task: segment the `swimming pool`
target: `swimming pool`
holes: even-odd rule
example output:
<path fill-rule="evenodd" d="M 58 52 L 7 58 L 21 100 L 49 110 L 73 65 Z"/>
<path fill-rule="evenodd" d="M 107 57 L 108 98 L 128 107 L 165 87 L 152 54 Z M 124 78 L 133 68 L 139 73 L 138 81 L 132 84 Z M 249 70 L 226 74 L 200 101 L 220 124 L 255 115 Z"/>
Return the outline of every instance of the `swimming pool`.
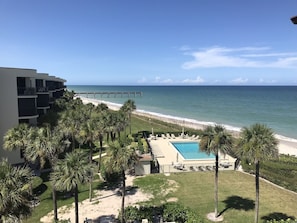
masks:
<path fill-rule="evenodd" d="M 199 144 L 200 143 L 194 142 L 171 142 L 171 143 L 175 148 L 183 157 L 184 159 L 189 160 L 211 160 L 215 159 L 215 156 L 212 154 L 209 155 L 204 152 L 200 151 Z"/>

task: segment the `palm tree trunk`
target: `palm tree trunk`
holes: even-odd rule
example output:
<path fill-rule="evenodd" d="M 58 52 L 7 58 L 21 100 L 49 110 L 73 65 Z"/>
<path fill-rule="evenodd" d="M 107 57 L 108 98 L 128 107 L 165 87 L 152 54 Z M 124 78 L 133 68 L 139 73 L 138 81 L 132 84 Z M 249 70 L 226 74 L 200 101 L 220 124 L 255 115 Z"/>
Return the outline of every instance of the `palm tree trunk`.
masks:
<path fill-rule="evenodd" d="M 255 209 L 255 223 L 258 223 L 259 209 L 259 171 L 260 161 L 256 161 L 255 163 L 256 167 L 255 181 L 256 187 L 256 194 Z"/>
<path fill-rule="evenodd" d="M 89 185 L 89 200 L 91 203 L 92 199 L 92 187 L 93 177 L 92 173 L 91 173 Z"/>
<path fill-rule="evenodd" d="M 74 190 L 75 195 L 74 193 L 75 201 L 75 223 L 79 223 L 79 219 L 78 208 L 78 201 L 79 203 L 78 198 L 78 186 L 76 183 Z"/>
<path fill-rule="evenodd" d="M 215 186 L 214 190 L 215 194 L 214 193 L 215 209 L 215 217 L 218 217 L 218 174 L 219 158 L 218 154 L 216 154 L 215 159 L 216 159 L 215 164 Z"/>
<path fill-rule="evenodd" d="M 126 214 L 124 214 L 125 200 L 126 187 L 125 178 L 126 180 L 125 174 L 125 170 L 122 170 L 122 198 L 121 213 L 121 223 L 124 223 L 125 221 L 124 215 Z"/>
<path fill-rule="evenodd" d="M 91 203 L 92 199 L 92 183 L 93 177 L 92 172 L 90 176 L 89 189 L 89 200 Z M 91 165 L 92 165 L 92 163 L 93 149 L 91 145 L 89 145 L 90 149 L 90 154 L 89 161 Z"/>
<path fill-rule="evenodd" d="M 130 130 L 129 128 L 130 131 L 130 135 L 132 133 L 131 122 L 131 113 L 129 113 L 129 124 Z"/>
<path fill-rule="evenodd" d="M 29 167 L 30 168 L 29 162 L 25 156 L 24 155 L 24 149 L 21 149 L 21 153 L 22 151 L 24 161 L 25 167 Z M 30 196 L 33 196 L 33 185 L 32 180 L 30 180 L 29 185 L 29 192 Z"/>
<path fill-rule="evenodd" d="M 107 132 L 106 135 L 106 141 L 109 142 L 109 132 Z"/>
<path fill-rule="evenodd" d="M 74 151 L 75 147 L 75 139 L 73 131 L 71 135 L 72 139 L 71 138 L 72 142 L 72 151 Z"/>
<path fill-rule="evenodd" d="M 98 167 L 98 171 L 99 173 L 101 169 L 101 165 L 102 153 L 102 141 L 100 138 L 100 147 L 99 156 Z"/>
<path fill-rule="evenodd" d="M 58 221 L 58 217 L 57 204 L 57 200 L 55 187 L 56 186 L 52 185 L 52 192 L 53 202 L 54 216 L 54 222 L 57 222 Z"/>

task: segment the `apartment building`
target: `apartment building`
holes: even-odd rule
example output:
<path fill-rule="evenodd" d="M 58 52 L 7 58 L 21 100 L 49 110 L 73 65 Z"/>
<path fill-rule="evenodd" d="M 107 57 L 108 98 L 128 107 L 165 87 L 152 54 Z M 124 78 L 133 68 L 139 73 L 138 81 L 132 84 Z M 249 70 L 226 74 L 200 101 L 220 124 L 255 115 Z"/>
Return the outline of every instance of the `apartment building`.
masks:
<path fill-rule="evenodd" d="M 20 123 L 27 123 L 31 125 L 36 125 L 39 116 L 46 114 L 55 100 L 62 96 L 65 89 L 65 80 L 60 78 L 43 73 L 37 73 L 36 69 L 8 68 L 0 67 L 0 159 L 5 158 L 12 164 L 22 163 L 24 161 L 20 151 L 16 151 L 8 152 L 3 149 L 3 137 L 7 131 L 7 130 L 16 126 Z"/>

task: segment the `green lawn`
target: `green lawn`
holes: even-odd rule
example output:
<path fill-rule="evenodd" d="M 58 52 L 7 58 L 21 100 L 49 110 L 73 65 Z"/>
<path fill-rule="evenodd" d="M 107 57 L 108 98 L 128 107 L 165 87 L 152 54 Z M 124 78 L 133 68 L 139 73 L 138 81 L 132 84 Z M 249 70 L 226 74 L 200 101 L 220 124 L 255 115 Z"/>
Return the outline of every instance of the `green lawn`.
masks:
<path fill-rule="evenodd" d="M 175 180 L 179 185 L 176 191 L 166 195 L 166 199 L 173 197 L 178 199 L 178 201 L 184 205 L 189 207 L 202 216 L 206 216 L 207 213 L 214 211 L 214 172 L 190 172 L 188 173 L 172 174 L 169 176 L 161 175 L 163 174 L 152 175 L 137 179 L 135 182 L 138 186 L 148 191 L 152 191 L 155 193 L 163 187 L 159 184 L 166 182 L 165 179 Z M 255 192 L 254 177 L 250 175 L 235 171 L 223 171 L 219 173 L 219 212 L 222 212 L 224 218 L 224 222 L 233 223 L 246 223 L 253 222 L 254 218 L 254 206 Z M 260 182 L 260 222 L 264 222 L 272 218 L 286 218 L 290 217 L 297 218 L 296 205 L 297 195 L 279 188 L 263 181 Z M 158 194 L 159 199 L 151 201 L 154 205 L 158 205 L 158 200 L 164 200 L 164 198 Z M 205 222 L 210 222 L 206 218 Z"/>

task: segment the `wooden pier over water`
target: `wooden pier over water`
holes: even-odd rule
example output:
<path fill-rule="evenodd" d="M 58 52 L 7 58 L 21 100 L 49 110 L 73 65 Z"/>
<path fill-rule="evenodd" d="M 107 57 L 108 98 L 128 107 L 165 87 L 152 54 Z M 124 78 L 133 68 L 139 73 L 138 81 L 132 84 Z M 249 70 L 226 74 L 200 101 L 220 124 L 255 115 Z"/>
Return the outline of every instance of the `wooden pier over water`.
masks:
<path fill-rule="evenodd" d="M 134 91 L 119 91 L 115 92 L 111 91 L 109 92 L 75 92 L 76 95 L 86 95 L 87 99 L 89 96 L 89 95 L 94 97 L 94 99 L 96 95 L 100 95 L 101 99 L 103 97 L 108 97 L 106 98 L 112 97 L 116 98 L 117 97 L 128 97 L 126 98 L 135 97 L 142 97 L 143 93 L 142 92 Z"/>

